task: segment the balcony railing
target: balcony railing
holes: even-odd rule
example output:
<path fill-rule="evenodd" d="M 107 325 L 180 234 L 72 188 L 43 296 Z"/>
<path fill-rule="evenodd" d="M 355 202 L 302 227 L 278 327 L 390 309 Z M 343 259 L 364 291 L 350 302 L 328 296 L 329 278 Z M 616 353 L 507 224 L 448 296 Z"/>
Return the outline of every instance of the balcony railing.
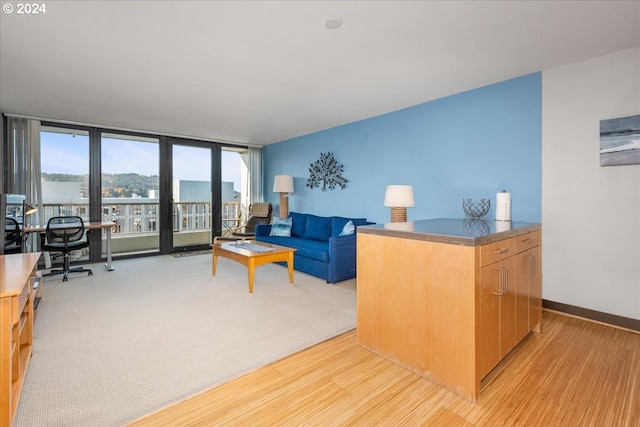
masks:
<path fill-rule="evenodd" d="M 158 240 L 159 230 L 158 217 L 159 205 L 157 199 L 125 199 L 121 201 L 116 199 L 103 200 L 102 209 L 102 221 L 113 221 L 116 225 L 112 233 L 113 242 L 112 247 L 114 254 L 154 250 L 158 248 Z M 174 203 L 173 210 L 173 227 L 174 233 L 180 233 L 180 240 L 177 244 L 193 242 L 200 243 L 206 240 L 207 244 L 211 242 L 211 202 L 196 201 Z M 87 221 L 89 217 L 89 201 L 77 203 L 44 204 L 44 223 L 53 216 L 59 216 L 78 215 Z M 231 228 L 240 224 L 243 217 L 243 210 L 239 202 L 222 202 L 222 212 L 223 234 L 228 233 Z"/>

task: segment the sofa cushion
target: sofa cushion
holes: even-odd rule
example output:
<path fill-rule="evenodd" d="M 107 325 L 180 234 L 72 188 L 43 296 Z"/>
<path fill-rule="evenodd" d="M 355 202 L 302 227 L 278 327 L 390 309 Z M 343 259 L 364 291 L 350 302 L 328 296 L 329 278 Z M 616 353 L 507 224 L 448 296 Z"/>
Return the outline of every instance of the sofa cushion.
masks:
<path fill-rule="evenodd" d="M 294 237 L 303 237 L 305 232 L 306 224 L 307 214 L 302 214 L 294 212 L 290 212 L 290 218 L 292 219 L 291 236 Z"/>
<path fill-rule="evenodd" d="M 269 235 L 272 236 L 286 237 L 291 236 L 291 226 L 292 222 L 291 218 L 274 218 Z"/>
<path fill-rule="evenodd" d="M 331 217 L 322 217 L 309 214 L 307 216 L 304 237 L 305 239 L 309 239 L 323 241 L 328 241 L 332 234 Z"/>
<path fill-rule="evenodd" d="M 259 240 L 282 246 L 288 247 L 297 249 L 294 255 L 312 259 L 327 263 L 329 262 L 329 243 L 321 241 L 295 237 L 261 236 Z"/>
<path fill-rule="evenodd" d="M 303 257 L 312 259 L 317 260 L 323 262 L 329 262 L 329 253 L 328 242 L 316 240 L 302 239 L 297 239 L 301 242 L 297 242 L 294 246 L 297 250 L 295 254 Z"/>

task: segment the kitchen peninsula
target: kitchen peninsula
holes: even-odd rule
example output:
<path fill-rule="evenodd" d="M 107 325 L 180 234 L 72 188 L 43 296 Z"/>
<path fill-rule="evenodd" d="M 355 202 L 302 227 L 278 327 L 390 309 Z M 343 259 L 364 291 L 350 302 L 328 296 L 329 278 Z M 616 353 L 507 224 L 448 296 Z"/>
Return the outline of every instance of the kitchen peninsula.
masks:
<path fill-rule="evenodd" d="M 542 284 L 541 273 L 541 224 L 470 219 L 432 219 L 410 222 L 381 224 L 357 227 L 357 323 L 358 343 L 400 365 L 415 372 L 471 401 L 475 401 L 480 396 L 481 380 L 531 331 L 540 332 Z"/>

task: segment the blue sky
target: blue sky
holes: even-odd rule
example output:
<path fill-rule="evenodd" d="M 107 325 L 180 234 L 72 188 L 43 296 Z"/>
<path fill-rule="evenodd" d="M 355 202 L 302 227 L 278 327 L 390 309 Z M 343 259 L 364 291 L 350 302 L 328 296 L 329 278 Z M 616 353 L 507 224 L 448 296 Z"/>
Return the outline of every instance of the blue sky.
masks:
<path fill-rule="evenodd" d="M 49 173 L 88 174 L 89 160 L 89 137 L 79 132 L 75 137 L 70 134 L 47 132 L 41 132 L 42 172 Z M 159 175 L 158 156 L 158 145 L 154 143 L 112 139 L 104 138 L 102 152 L 102 167 L 103 173 L 138 173 L 144 175 Z M 208 153 L 206 149 L 182 146 L 174 146 L 174 179 L 193 180 L 209 180 L 210 174 Z M 240 170 L 241 160 L 238 153 L 222 151 L 222 180 L 228 182 L 234 182 L 234 188 L 239 191 L 240 185 Z"/>

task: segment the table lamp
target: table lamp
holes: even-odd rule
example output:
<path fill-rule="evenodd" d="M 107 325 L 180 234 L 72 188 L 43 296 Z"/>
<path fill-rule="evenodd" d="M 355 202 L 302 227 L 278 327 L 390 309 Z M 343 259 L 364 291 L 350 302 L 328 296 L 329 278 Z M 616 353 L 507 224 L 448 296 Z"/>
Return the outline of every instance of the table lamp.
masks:
<path fill-rule="evenodd" d="M 289 214 L 288 203 L 288 193 L 294 193 L 294 183 L 293 176 L 287 175 L 276 175 L 274 180 L 273 193 L 280 193 L 280 218 L 288 218 Z"/>
<path fill-rule="evenodd" d="M 385 193 L 384 206 L 391 207 L 391 222 L 407 222 L 407 213 L 406 208 L 415 206 L 413 190 L 411 185 L 387 185 Z"/>
<path fill-rule="evenodd" d="M 36 212 L 37 212 L 38 209 L 35 207 L 27 203 L 25 203 L 24 206 L 24 211 L 23 215 L 25 216 L 30 215 Z"/>

